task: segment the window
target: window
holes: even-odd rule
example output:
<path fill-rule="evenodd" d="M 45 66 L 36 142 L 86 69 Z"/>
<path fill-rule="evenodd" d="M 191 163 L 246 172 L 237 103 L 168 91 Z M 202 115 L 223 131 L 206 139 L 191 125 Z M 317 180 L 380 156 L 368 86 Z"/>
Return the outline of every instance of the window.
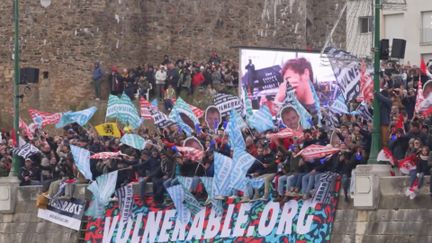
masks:
<path fill-rule="evenodd" d="M 422 23 L 421 38 L 421 42 L 423 43 L 427 43 L 431 42 L 432 44 L 432 11 L 427 11 L 429 12 L 423 12 L 421 13 L 422 17 Z"/>
<path fill-rule="evenodd" d="M 373 24 L 372 20 L 372 16 L 366 16 L 364 17 L 359 17 L 359 21 L 360 33 L 371 33 L 372 31 Z"/>

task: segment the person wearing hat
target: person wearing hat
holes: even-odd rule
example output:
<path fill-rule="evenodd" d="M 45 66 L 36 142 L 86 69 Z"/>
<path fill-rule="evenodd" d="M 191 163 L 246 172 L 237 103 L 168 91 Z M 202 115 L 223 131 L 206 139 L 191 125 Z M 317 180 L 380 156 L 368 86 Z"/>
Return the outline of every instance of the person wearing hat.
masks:
<path fill-rule="evenodd" d="M 41 184 L 39 180 L 40 176 L 40 174 L 39 170 L 35 165 L 34 167 L 33 162 L 31 159 L 27 158 L 23 167 L 21 167 L 20 171 L 18 175 L 18 176 L 20 180 L 21 181 L 20 186 L 34 185 L 39 185 Z"/>

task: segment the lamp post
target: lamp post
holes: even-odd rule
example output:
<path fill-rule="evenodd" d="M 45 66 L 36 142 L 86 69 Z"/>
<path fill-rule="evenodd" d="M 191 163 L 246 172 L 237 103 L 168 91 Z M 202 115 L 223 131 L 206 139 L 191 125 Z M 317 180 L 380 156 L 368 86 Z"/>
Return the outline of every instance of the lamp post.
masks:
<path fill-rule="evenodd" d="M 19 53 L 20 55 L 19 46 L 19 0 L 14 0 L 14 27 L 15 31 L 14 36 L 14 77 L 13 94 L 14 114 L 13 125 L 15 136 L 17 141 L 17 145 L 19 145 L 18 133 L 19 127 L 19 93 L 20 71 L 20 58 Z M 14 153 L 13 160 L 13 165 L 10 172 L 10 176 L 17 176 L 19 169 L 19 163 L 18 156 Z"/>
<path fill-rule="evenodd" d="M 380 76 L 379 78 L 380 70 L 380 20 L 381 0 L 375 0 L 375 10 L 374 33 L 374 92 L 379 92 L 380 86 Z M 373 102 L 373 126 L 371 147 L 369 159 L 367 164 L 373 164 L 377 163 L 377 156 L 381 148 L 380 125 L 380 105 L 376 97 Z"/>

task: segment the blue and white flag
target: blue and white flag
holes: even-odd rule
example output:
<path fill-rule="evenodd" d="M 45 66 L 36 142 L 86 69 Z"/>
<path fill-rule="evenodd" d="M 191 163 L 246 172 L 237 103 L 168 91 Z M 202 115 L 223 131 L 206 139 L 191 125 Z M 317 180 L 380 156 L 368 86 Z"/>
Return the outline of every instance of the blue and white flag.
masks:
<path fill-rule="evenodd" d="M 259 132 L 261 132 L 261 133 L 274 128 L 273 120 L 272 119 L 272 115 L 267 105 L 263 105 L 260 109 L 251 116 L 248 118 L 248 122 L 251 127 L 255 129 Z"/>
<path fill-rule="evenodd" d="M 368 121 L 372 121 L 372 115 L 369 111 L 369 109 L 367 103 L 363 101 L 358 106 L 356 110 L 350 113 L 351 115 L 355 115 L 359 116 Z"/>
<path fill-rule="evenodd" d="M 158 101 L 156 98 L 152 100 L 151 103 L 152 109 L 158 110 Z"/>
<path fill-rule="evenodd" d="M 120 222 L 127 223 L 127 222 L 129 218 L 132 214 L 133 198 L 133 189 L 132 184 L 129 183 L 129 184 L 117 189 L 115 193 L 117 195 L 119 202 L 119 206 L 121 214 L 121 218 Z"/>
<path fill-rule="evenodd" d="M 213 182 L 213 177 L 200 177 L 201 180 L 207 193 L 208 197 L 210 200 L 212 204 L 212 208 L 215 212 L 217 216 L 221 216 L 223 213 L 223 207 L 222 202 L 221 200 L 217 200 L 214 198 Z"/>
<path fill-rule="evenodd" d="M 143 150 L 146 144 L 146 143 L 145 139 L 138 135 L 134 134 L 126 134 L 121 138 L 120 142 L 138 150 Z"/>
<path fill-rule="evenodd" d="M 135 106 L 127 95 L 123 93 L 121 98 L 114 95 L 110 95 L 109 97 L 106 115 L 107 119 L 111 118 L 115 118 L 124 124 L 130 125 L 134 129 L 138 128 L 141 124 L 142 121 L 137 110 Z"/>
<path fill-rule="evenodd" d="M 246 88 L 244 88 L 242 89 L 243 93 L 243 105 L 245 110 L 244 110 L 246 117 L 247 118 L 248 118 L 253 115 L 253 112 L 252 103 L 250 99 L 247 90 L 246 92 Z"/>
<path fill-rule="evenodd" d="M 197 214 L 201 211 L 203 207 L 201 205 L 190 191 L 184 190 L 184 188 L 183 187 L 184 198 L 184 202 L 185 206 L 189 209 L 192 215 L 196 215 Z"/>
<path fill-rule="evenodd" d="M 216 152 L 214 154 L 214 169 L 213 190 L 214 194 L 213 194 L 215 197 L 220 196 L 229 196 L 231 195 L 230 184 L 231 173 L 233 165 L 233 160 L 230 158 L 226 156 Z"/>
<path fill-rule="evenodd" d="M 189 105 L 183 99 L 179 98 L 178 98 L 172 110 L 169 115 L 169 118 L 176 122 L 187 135 L 190 136 L 192 132 L 195 127 L 199 126 L 199 122 Z M 188 122 L 193 124 L 187 124 L 189 123 L 184 121 L 186 120 L 191 120 Z"/>
<path fill-rule="evenodd" d="M 27 159 L 32 156 L 38 153 L 42 153 L 41 152 L 38 148 L 33 145 L 29 143 L 25 143 L 25 144 L 20 146 L 20 147 L 12 149 L 12 153 L 22 157 L 25 159 Z M 23 144 L 20 140 L 19 144 Z"/>
<path fill-rule="evenodd" d="M 240 129 L 247 128 L 248 126 L 244 119 L 241 116 L 237 111 L 233 110 L 230 113 L 230 120 L 233 119 L 233 120 L 237 125 Z"/>
<path fill-rule="evenodd" d="M 83 175 L 86 179 L 91 180 L 93 179 L 92 173 L 90 167 L 90 151 L 79 147 L 74 145 L 70 145 L 71 152 L 73 156 L 76 165 L 78 169 Z"/>
<path fill-rule="evenodd" d="M 192 190 L 193 182 L 193 177 L 187 177 L 181 176 L 177 176 L 177 178 L 179 182 L 186 190 L 190 191 Z"/>
<path fill-rule="evenodd" d="M 244 150 L 246 149 L 246 145 L 241 131 L 236 118 L 237 117 L 241 118 L 236 112 L 235 110 L 231 110 L 230 114 L 230 118 L 225 131 L 228 135 L 229 144 L 232 148 L 237 149 Z"/>
<path fill-rule="evenodd" d="M 172 200 L 176 209 L 177 215 L 177 217 L 181 223 L 185 224 L 189 223 L 189 222 L 191 218 L 191 211 L 187 208 L 185 204 L 183 203 L 185 199 L 183 186 L 179 184 L 166 188 L 166 189 Z"/>
<path fill-rule="evenodd" d="M 73 123 L 77 123 L 81 126 L 85 125 L 93 116 L 97 110 L 98 109 L 94 106 L 91 107 L 84 110 L 72 112 L 73 111 L 69 111 L 65 113 L 64 113 L 59 121 L 56 125 L 56 128 L 60 128 L 65 126 L 65 125 Z"/>
<path fill-rule="evenodd" d="M 233 161 L 234 161 L 234 165 L 232 170 L 230 174 L 231 174 L 230 179 L 230 188 L 233 189 L 239 190 L 245 192 L 246 188 L 242 188 L 238 187 L 238 185 L 242 185 L 242 181 L 247 178 L 246 175 L 248 170 L 252 165 L 255 161 L 257 159 L 248 153 L 242 150 L 234 150 Z"/>
<path fill-rule="evenodd" d="M 175 122 L 168 118 L 169 117 L 162 112 L 158 110 L 150 110 L 154 123 L 154 125 L 160 128 L 165 128 L 175 124 Z"/>
<path fill-rule="evenodd" d="M 103 217 L 105 213 L 105 208 L 108 204 L 113 193 L 114 193 L 118 174 L 118 170 L 105 174 L 104 174 L 96 178 L 96 181 L 94 181 L 86 188 L 93 193 L 93 200 L 88 209 L 86 215 L 94 217 Z"/>
<path fill-rule="evenodd" d="M 342 94 L 340 94 L 333 102 L 331 106 L 330 107 L 331 111 L 336 114 L 345 114 L 349 113 L 348 110 L 348 108 L 344 98 Z"/>

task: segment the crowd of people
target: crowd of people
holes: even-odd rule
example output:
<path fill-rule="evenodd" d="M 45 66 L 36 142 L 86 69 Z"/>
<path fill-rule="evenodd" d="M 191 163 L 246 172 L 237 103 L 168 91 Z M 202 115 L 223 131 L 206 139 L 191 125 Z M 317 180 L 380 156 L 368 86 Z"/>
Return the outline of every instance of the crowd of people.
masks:
<path fill-rule="evenodd" d="M 122 155 L 116 158 L 100 160 L 92 159 L 90 162 L 93 179 L 105 173 L 118 170 L 117 188 L 129 183 L 139 183 L 141 187 L 141 197 L 146 196 L 146 184 L 152 182 L 153 200 L 162 207 L 166 198 L 166 187 L 177 182 L 177 177 L 181 176 L 195 178 L 191 189 L 197 197 L 205 198 L 205 192 L 198 178 L 202 176 L 214 177 L 214 151 L 232 158 L 233 152 L 223 122 L 217 129 L 210 128 L 202 118 L 200 133 L 193 133 L 194 141 L 191 146 L 204 151 L 204 157 L 198 161 L 188 159 L 176 150 L 175 146 L 184 146 L 185 141 L 190 139 L 175 125 L 165 128 L 150 128 L 142 126 L 136 133 L 148 141 L 143 150 L 138 150 L 121 143 L 119 138 L 99 136 L 95 129 L 90 125 L 82 127 L 77 124 L 71 124 L 64 127 L 62 136 L 50 136 L 42 129 L 35 129 L 33 138 L 22 136 L 24 140 L 38 148 L 41 152 L 20 161 L 22 166 L 18 174 L 22 186 L 31 185 L 42 185 L 52 198 L 57 192 L 60 182 L 73 183 L 86 181 L 75 166 L 69 145 L 75 145 L 89 150 L 92 154 L 105 151 L 114 152 L 122 151 Z M 357 165 L 366 163 L 369 156 L 371 141 L 372 123 L 358 116 L 345 114 L 339 117 L 340 126 L 334 129 L 324 126 L 303 130 L 302 138 L 269 138 L 268 134 L 275 131 L 260 132 L 249 128 L 242 129 L 242 135 L 246 144 L 246 151 L 257 159 L 246 173 L 249 178 L 261 178 L 264 182 L 264 190 L 260 191 L 250 189 L 244 193 L 233 192 L 233 197 L 242 197 L 242 201 L 257 200 L 286 200 L 292 197 L 310 198 L 319 185 L 320 177 L 326 172 L 340 173 L 345 200 L 349 201 L 350 181 L 352 171 Z M 426 79 L 418 69 L 399 66 L 389 70 L 384 70 L 381 75 L 381 92 L 375 94 L 375 98 L 380 101 L 381 111 L 381 135 L 383 146 L 387 146 L 397 161 L 411 156 L 415 157 L 416 168 L 409 172 L 411 185 L 418 177 L 417 184 L 422 185 L 424 175 L 430 174 L 432 158 L 429 152 L 432 145 L 432 119 L 415 113 L 417 81 Z M 159 66 L 155 67 L 149 65 L 133 70 L 123 70 L 120 74 L 114 66 L 110 78 L 113 95 L 118 95 L 124 92 L 133 100 L 137 92 L 142 96 L 146 96 L 149 90 L 152 97 L 169 100 L 179 95 L 184 87 L 189 95 L 202 85 L 213 86 L 219 91 L 230 85 L 238 85 L 238 74 L 234 64 L 222 61 L 214 53 L 207 64 L 200 64 L 182 59 L 172 63 L 167 56 Z M 3 130 L 0 145 L 0 176 L 7 176 L 11 168 L 13 149 L 17 139 L 10 132 Z M 297 154 L 300 150 L 314 144 L 325 146 L 329 144 L 341 150 L 337 153 L 323 158 L 307 161 Z M 102 71 L 94 71 L 93 80 L 97 80 Z M 169 110 L 173 104 L 164 107 Z M 100 69 L 98 64 L 95 69 Z"/>
<path fill-rule="evenodd" d="M 148 98 L 169 99 L 172 97 L 166 92 L 170 86 L 178 97 L 182 91 L 191 96 L 199 88 L 211 87 L 217 91 L 225 90 L 234 87 L 238 85 L 239 75 L 237 65 L 233 62 L 229 60 L 222 60 L 214 51 L 207 62 L 200 62 L 192 61 L 183 57 L 172 61 L 167 54 L 159 65 L 147 64 L 130 69 L 120 69 L 115 66 L 111 66 L 111 71 L 108 77 L 111 94 L 117 95 L 124 92 L 133 100 L 139 95 Z M 95 63 L 92 76 L 95 92 L 96 99 L 100 99 L 101 82 L 105 79 L 99 63 Z"/>

